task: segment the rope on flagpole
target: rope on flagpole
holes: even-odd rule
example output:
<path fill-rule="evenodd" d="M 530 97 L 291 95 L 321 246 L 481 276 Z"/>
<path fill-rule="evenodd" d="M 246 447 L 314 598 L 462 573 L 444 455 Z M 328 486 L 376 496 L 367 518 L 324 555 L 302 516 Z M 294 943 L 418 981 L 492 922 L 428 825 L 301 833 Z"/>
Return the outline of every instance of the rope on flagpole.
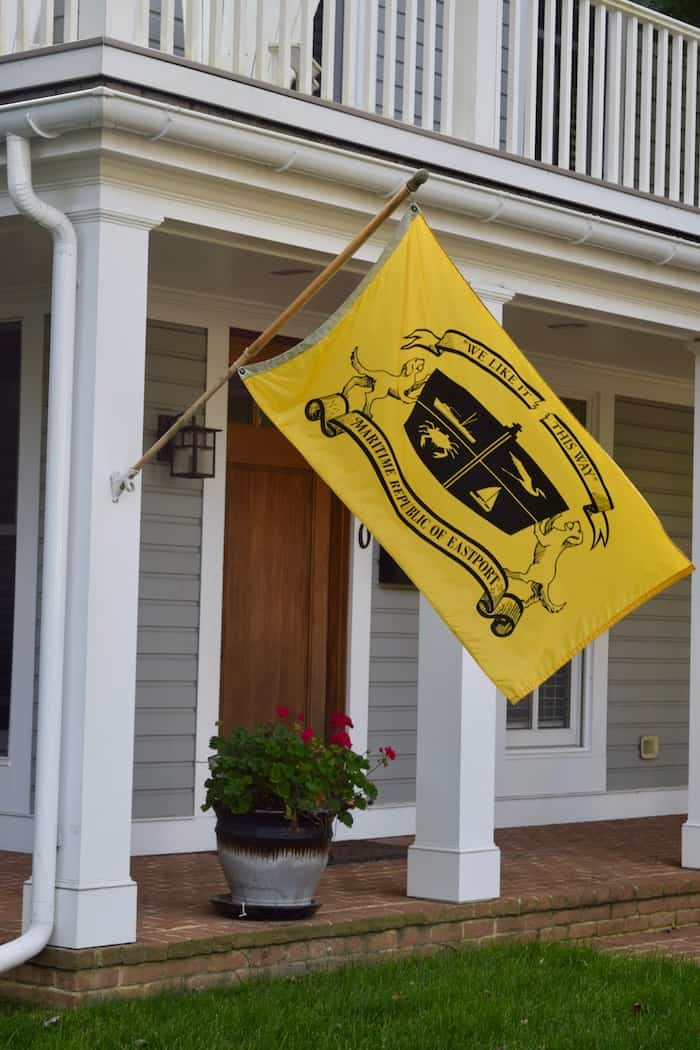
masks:
<path fill-rule="evenodd" d="M 300 311 L 386 220 L 406 198 L 418 190 L 429 178 L 429 171 L 420 169 L 395 193 L 385 205 L 353 239 L 261 334 L 232 362 L 226 372 L 220 377 L 187 408 L 150 448 L 124 473 L 114 472 L 110 478 L 113 502 L 118 502 L 122 493 L 133 491 L 135 479 L 144 466 L 156 457 L 158 453 L 232 377 L 238 369 L 257 356 L 294 315 Z"/>

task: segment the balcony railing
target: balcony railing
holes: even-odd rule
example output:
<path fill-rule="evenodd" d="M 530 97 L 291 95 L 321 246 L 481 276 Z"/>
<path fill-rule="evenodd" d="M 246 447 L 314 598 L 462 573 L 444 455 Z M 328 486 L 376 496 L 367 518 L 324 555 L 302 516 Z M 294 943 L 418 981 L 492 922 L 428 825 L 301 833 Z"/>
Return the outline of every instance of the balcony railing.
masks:
<path fill-rule="evenodd" d="M 0 0 L 0 55 L 99 35 L 112 37 L 426 129 L 461 138 L 641 192 L 692 205 L 699 201 L 698 50 L 700 31 L 625 0 Z"/>
<path fill-rule="evenodd" d="M 501 125 L 502 146 L 510 152 L 617 184 L 693 205 L 698 204 L 698 46 L 700 31 L 625 0 L 538 0 L 504 0 L 505 85 Z"/>

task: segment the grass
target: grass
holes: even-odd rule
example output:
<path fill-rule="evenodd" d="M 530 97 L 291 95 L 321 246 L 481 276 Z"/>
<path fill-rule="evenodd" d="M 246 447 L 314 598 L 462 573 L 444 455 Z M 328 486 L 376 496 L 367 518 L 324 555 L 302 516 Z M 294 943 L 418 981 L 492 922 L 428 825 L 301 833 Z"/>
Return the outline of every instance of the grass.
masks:
<path fill-rule="evenodd" d="M 107 1003 L 66 1012 L 0 1004 L 0 1047 L 4 1050 L 233 1050 L 450 1050 L 646 1050 L 697 1050 L 700 1046 L 700 968 L 690 963 L 650 958 L 636 959 L 598 954 L 589 949 L 560 946 L 512 945 L 480 949 L 467 948 L 438 956 L 275 981 L 249 983 L 230 990 L 188 994 L 127 1003 Z"/>

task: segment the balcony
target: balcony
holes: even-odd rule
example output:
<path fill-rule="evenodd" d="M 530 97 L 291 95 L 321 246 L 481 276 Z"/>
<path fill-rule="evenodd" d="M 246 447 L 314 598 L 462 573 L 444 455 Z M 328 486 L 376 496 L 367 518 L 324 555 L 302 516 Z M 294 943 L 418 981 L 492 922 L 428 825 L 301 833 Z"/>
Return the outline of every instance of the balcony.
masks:
<path fill-rule="evenodd" d="M 309 0 L 0 0 L 0 56 L 105 36 L 193 63 L 337 104 L 448 138 L 470 143 L 643 194 L 697 207 L 699 201 L 698 54 L 699 30 L 624 0 Z"/>

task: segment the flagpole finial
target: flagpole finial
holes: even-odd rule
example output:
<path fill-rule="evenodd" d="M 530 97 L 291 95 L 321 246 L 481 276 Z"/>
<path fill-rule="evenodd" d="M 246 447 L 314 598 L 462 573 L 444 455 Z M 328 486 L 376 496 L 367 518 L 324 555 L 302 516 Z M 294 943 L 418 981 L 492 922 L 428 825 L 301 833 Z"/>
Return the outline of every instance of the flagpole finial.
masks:
<path fill-rule="evenodd" d="M 429 172 L 425 169 L 420 169 L 415 172 L 406 184 L 407 190 L 411 193 L 415 192 L 429 179 Z"/>

